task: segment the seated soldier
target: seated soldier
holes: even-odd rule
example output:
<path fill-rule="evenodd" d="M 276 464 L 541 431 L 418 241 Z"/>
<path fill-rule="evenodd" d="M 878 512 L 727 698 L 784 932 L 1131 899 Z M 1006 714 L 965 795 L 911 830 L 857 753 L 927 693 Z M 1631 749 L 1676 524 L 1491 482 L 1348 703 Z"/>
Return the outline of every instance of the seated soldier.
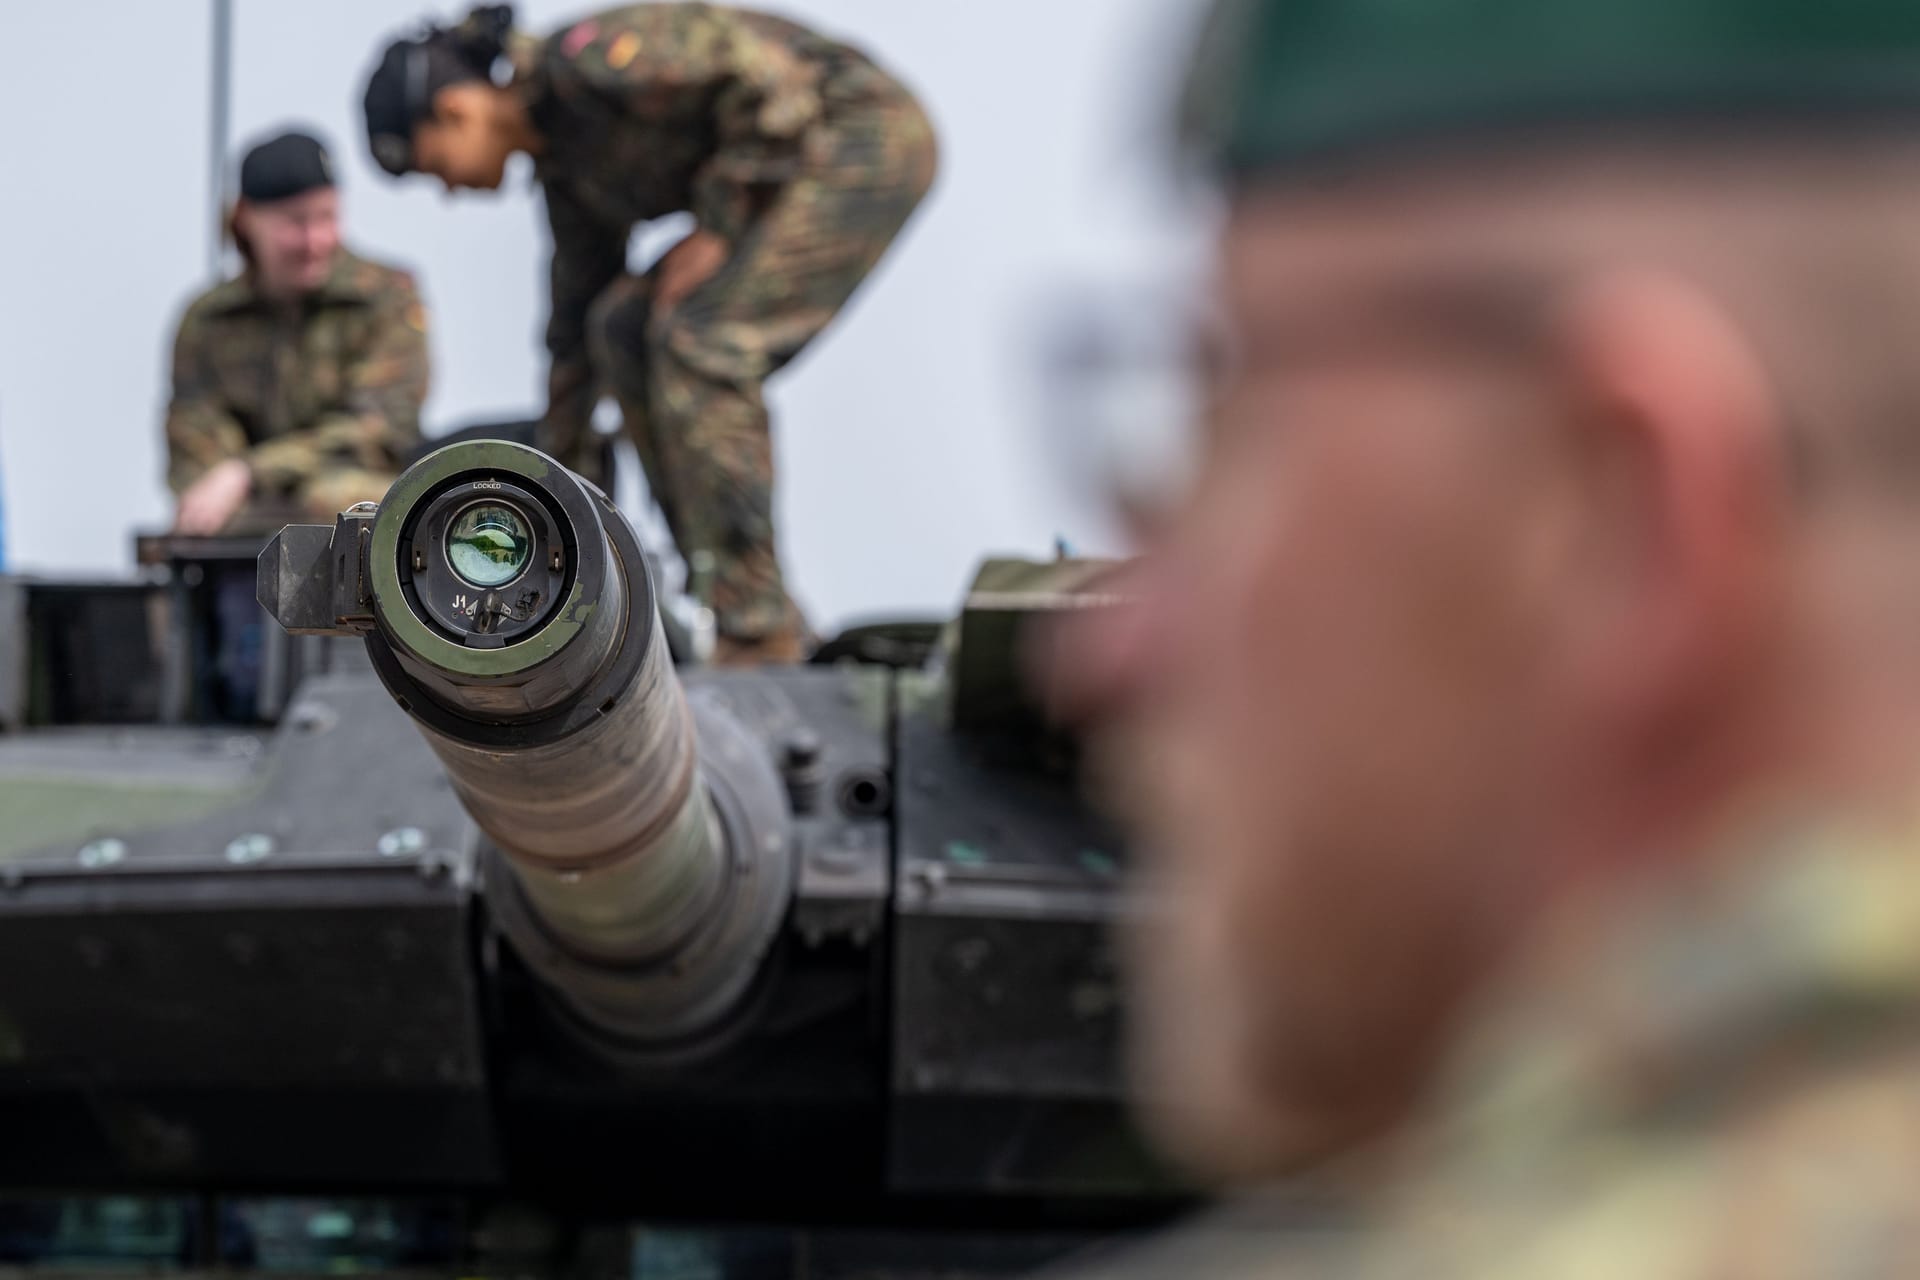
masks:
<path fill-rule="evenodd" d="M 292 518 L 326 518 L 357 501 L 380 499 L 418 435 L 418 416 L 429 382 L 424 312 L 410 274 L 351 254 L 340 242 L 338 195 L 331 161 L 320 141 L 297 131 L 264 141 L 245 155 L 230 230 L 246 264 L 242 273 L 197 297 L 185 311 L 174 346 L 171 399 L 166 419 L 169 485 L 179 497 L 173 528 L 179 533 L 266 532 Z"/>
<path fill-rule="evenodd" d="M 185 312 L 174 344 L 171 399 L 166 419 L 169 485 L 179 497 L 173 529 L 181 534 L 267 533 L 292 520 L 327 520 L 348 505 L 381 498 L 419 437 L 418 416 L 429 383 L 424 311 L 409 273 L 359 257 L 341 245 L 339 203 L 330 157 L 317 139 L 295 131 L 264 141 L 244 156 L 230 230 L 246 264 L 243 272 L 194 299 Z M 263 614 L 255 602 L 252 566 L 243 565 L 208 584 L 212 618 L 200 663 L 199 713 L 247 723 L 264 713 L 259 704 Z"/>

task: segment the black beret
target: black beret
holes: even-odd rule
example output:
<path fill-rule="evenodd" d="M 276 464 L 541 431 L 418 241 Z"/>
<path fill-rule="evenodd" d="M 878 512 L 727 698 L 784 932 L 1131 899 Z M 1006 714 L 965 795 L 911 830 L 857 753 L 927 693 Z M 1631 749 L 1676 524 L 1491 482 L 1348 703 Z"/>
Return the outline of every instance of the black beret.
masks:
<path fill-rule="evenodd" d="M 332 163 L 324 145 L 309 134 L 293 131 L 264 141 L 247 152 L 240 166 L 239 193 L 242 198 L 256 204 L 273 202 L 298 196 L 316 189 L 334 187 L 335 181 Z"/>

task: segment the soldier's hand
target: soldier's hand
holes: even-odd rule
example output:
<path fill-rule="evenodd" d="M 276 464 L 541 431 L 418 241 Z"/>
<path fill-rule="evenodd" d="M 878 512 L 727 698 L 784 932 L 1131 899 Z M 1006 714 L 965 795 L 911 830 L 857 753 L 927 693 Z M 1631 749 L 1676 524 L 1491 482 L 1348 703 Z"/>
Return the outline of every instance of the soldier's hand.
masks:
<path fill-rule="evenodd" d="M 252 474 L 247 462 L 240 459 L 228 459 L 216 465 L 182 493 L 174 522 L 174 532 L 187 535 L 205 536 L 217 533 L 241 510 L 251 492 Z"/>
<path fill-rule="evenodd" d="M 653 309 L 656 318 L 669 313 L 690 294 L 714 275 L 726 262 L 730 249 L 728 241 L 713 232 L 696 229 L 664 253 L 653 271 L 655 279 Z"/>

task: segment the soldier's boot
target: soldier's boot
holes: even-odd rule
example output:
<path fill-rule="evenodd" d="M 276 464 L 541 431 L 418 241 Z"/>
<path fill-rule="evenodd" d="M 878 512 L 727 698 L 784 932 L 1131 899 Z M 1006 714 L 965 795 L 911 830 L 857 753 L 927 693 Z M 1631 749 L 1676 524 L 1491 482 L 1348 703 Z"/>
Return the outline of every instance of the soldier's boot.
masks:
<path fill-rule="evenodd" d="M 712 665 L 737 667 L 805 662 L 819 643 L 801 610 L 786 594 L 776 575 L 769 580 L 765 564 L 748 561 L 723 564 L 702 596 L 714 609 L 716 628 Z M 699 557 L 710 564 L 711 557 Z"/>
<path fill-rule="evenodd" d="M 720 667 L 743 668 L 771 665 L 790 665 L 804 662 L 813 648 L 804 628 L 788 627 L 772 633 L 751 637 L 716 636 L 711 665 Z"/>

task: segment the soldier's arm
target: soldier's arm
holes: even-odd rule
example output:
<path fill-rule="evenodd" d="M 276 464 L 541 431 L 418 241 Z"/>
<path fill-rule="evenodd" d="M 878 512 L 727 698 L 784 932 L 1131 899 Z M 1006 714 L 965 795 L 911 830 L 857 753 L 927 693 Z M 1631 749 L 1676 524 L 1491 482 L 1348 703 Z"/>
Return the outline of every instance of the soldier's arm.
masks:
<path fill-rule="evenodd" d="M 718 147 L 695 178 L 694 213 L 700 224 L 731 242 L 738 240 L 751 220 L 766 207 L 776 189 L 796 176 L 803 162 L 805 137 L 821 117 L 820 69 L 779 40 L 758 32 L 748 19 L 737 23 L 729 43 L 733 75 L 718 101 Z"/>
<path fill-rule="evenodd" d="M 541 427 L 541 446 L 568 462 L 586 437 L 600 392 L 587 347 L 587 315 L 595 299 L 626 269 L 627 236 L 593 218 L 564 190 L 549 186 L 545 198 L 553 245 L 550 272 L 550 309 L 545 339 L 550 358 L 547 411 Z"/>
<path fill-rule="evenodd" d="M 229 459 L 245 457 L 250 443 L 244 430 L 220 398 L 211 365 L 209 348 L 210 336 L 201 321 L 190 311 L 182 320 L 175 339 L 171 364 L 171 388 L 165 428 L 168 456 L 167 480 L 171 490 L 181 494 L 216 464 Z"/>
<path fill-rule="evenodd" d="M 429 357 L 424 310 L 412 278 L 401 272 L 375 296 L 368 336 L 345 371 L 342 406 L 309 428 L 256 446 L 248 455 L 258 490 L 287 493 L 326 469 L 347 466 L 379 472 L 396 472 L 406 453 L 420 438 L 419 417 L 429 386 Z"/>
<path fill-rule="evenodd" d="M 717 147 L 695 177 L 692 211 L 701 227 L 735 242 L 770 190 L 790 180 L 800 170 L 805 134 L 821 117 L 820 69 L 751 18 L 694 7 L 666 5 L 629 11 L 600 27 L 592 40 L 582 43 L 574 57 L 576 70 L 598 89 L 621 96 L 637 114 L 647 114 L 655 103 L 692 90 L 713 96 Z"/>

